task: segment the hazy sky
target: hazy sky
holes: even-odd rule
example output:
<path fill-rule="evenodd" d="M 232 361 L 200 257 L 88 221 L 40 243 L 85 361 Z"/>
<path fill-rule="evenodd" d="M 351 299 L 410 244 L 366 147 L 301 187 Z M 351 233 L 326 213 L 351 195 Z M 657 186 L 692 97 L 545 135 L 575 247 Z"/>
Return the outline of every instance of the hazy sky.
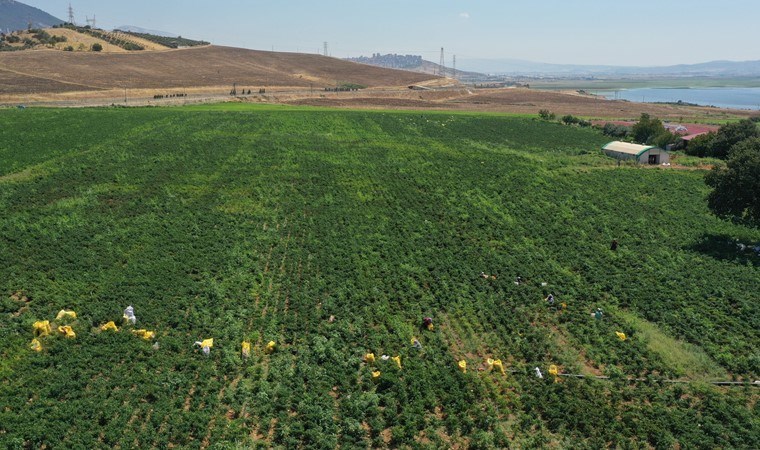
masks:
<path fill-rule="evenodd" d="M 455 53 L 459 62 L 475 58 L 509 58 L 551 63 L 629 65 L 665 65 L 723 60 L 760 60 L 760 0 L 364 0 L 118 0 L 71 0 L 76 20 L 83 25 L 86 16 L 96 16 L 100 28 L 130 25 L 176 33 L 186 37 L 208 40 L 216 44 L 279 51 L 321 52 L 326 40 L 331 56 L 342 57 L 384 53 L 421 54 L 426 59 L 438 62 L 441 47 L 445 48 L 447 64 Z M 64 20 L 68 18 L 68 0 L 22 0 Z"/>

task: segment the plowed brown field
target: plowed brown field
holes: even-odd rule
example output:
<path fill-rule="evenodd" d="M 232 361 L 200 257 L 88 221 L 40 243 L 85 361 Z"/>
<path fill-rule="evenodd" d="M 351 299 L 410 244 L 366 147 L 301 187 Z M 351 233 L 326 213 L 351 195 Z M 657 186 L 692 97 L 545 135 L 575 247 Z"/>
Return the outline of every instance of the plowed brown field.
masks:
<path fill-rule="evenodd" d="M 116 89 L 126 87 L 133 89 L 155 88 L 160 89 L 231 85 L 254 87 L 265 86 L 289 86 L 322 88 L 346 82 L 369 86 L 401 86 L 430 80 L 431 75 L 373 67 L 312 54 L 269 52 L 217 46 L 202 47 L 158 52 L 103 53 L 85 52 L 66 52 L 47 50 L 0 53 L 0 67 L 18 75 L 15 79 L 4 78 L 0 84 L 0 96 L 29 92 L 29 83 L 38 84 L 29 77 L 42 77 L 58 83 L 76 83 L 103 89 Z M 49 92 L 61 92 L 57 87 Z M 73 86 L 72 91 L 83 90 Z"/>
<path fill-rule="evenodd" d="M 644 112 L 663 119 L 682 120 L 686 118 L 718 121 L 730 117 L 752 115 L 751 111 L 729 110 L 716 108 L 644 103 L 609 100 L 599 97 L 568 92 L 539 90 L 522 88 L 476 90 L 454 89 L 439 91 L 419 91 L 399 92 L 395 94 L 387 93 L 383 96 L 365 91 L 329 95 L 318 98 L 280 98 L 287 104 L 359 108 L 432 109 L 537 114 L 540 109 L 548 109 L 559 117 L 567 114 L 586 117 L 613 118 L 636 118 Z"/>

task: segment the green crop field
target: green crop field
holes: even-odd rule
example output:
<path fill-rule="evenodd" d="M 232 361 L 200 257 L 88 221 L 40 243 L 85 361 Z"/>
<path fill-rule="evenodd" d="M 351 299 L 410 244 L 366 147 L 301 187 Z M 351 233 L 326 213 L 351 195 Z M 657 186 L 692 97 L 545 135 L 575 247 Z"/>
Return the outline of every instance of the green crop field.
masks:
<path fill-rule="evenodd" d="M 736 244 L 760 244 L 760 232 L 721 221 L 708 214 L 703 172 L 618 167 L 598 150 L 608 139 L 594 131 L 518 117 L 420 112 L 370 112 L 217 106 L 165 109 L 1 110 L 0 124 L 0 447 L 7 448 L 636 448 L 760 448 L 759 388 L 747 385 L 715 386 L 709 381 L 752 381 L 760 377 L 760 257 Z M 39 338 L 41 352 L 31 350 L 34 322 L 52 320 L 53 334 Z M 486 358 L 501 359 L 506 373 L 484 370 Z M 137 325 L 123 324 L 122 313 L 134 305 Z M 208 357 L 192 343 L 214 338 Z M 63 308 L 76 311 L 77 319 L 53 320 Z M 69 323 L 77 337 L 68 340 L 56 328 Z M 134 329 L 155 331 L 155 339 L 140 339 Z M 589 378 L 549 375 L 551 364 L 563 374 L 582 374 Z M 249 359 L 240 355 L 243 340 L 253 345 Z M 99 330 L 108 321 L 116 321 L 119 332 Z M 420 327 L 426 316 L 433 318 L 432 332 Z M 600 321 L 590 315 L 599 306 L 606 312 Z M 558 300 L 551 308 L 543 299 L 551 292 Z M 400 356 L 401 368 L 380 356 Z M 376 354 L 375 363 L 363 361 L 366 353 Z M 612 238 L 620 242 L 618 251 L 609 250 Z"/>

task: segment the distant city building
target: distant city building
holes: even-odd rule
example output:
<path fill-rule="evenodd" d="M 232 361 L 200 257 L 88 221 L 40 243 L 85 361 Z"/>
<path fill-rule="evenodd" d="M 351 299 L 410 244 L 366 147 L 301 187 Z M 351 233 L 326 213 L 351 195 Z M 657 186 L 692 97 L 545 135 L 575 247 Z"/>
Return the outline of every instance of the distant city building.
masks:
<path fill-rule="evenodd" d="M 369 57 L 362 56 L 351 58 L 347 58 L 347 60 L 360 63 L 367 64 L 389 68 L 404 69 L 410 69 L 419 67 L 424 63 L 421 55 L 406 55 L 390 54 L 382 55 L 377 53 Z"/>

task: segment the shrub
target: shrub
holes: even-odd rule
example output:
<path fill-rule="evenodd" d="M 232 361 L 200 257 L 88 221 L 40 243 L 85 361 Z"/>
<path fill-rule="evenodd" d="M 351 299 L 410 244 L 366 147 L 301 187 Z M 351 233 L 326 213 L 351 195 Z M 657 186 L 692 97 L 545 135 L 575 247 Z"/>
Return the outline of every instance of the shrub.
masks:
<path fill-rule="evenodd" d="M 99 52 L 103 50 L 103 48 L 101 44 L 100 43 L 96 43 L 91 46 L 92 51 Z"/>
<path fill-rule="evenodd" d="M 578 118 L 574 116 L 570 115 L 566 115 L 561 118 L 561 120 L 564 124 L 569 125 L 578 124 L 581 120 Z"/>
<path fill-rule="evenodd" d="M 539 117 L 544 120 L 551 121 L 551 120 L 555 120 L 556 116 L 554 113 L 546 109 L 541 109 L 539 112 Z"/>
<path fill-rule="evenodd" d="M 618 138 L 623 138 L 628 136 L 630 132 L 630 127 L 623 125 L 619 125 L 611 123 L 606 123 L 602 129 L 604 135 L 613 137 Z"/>

